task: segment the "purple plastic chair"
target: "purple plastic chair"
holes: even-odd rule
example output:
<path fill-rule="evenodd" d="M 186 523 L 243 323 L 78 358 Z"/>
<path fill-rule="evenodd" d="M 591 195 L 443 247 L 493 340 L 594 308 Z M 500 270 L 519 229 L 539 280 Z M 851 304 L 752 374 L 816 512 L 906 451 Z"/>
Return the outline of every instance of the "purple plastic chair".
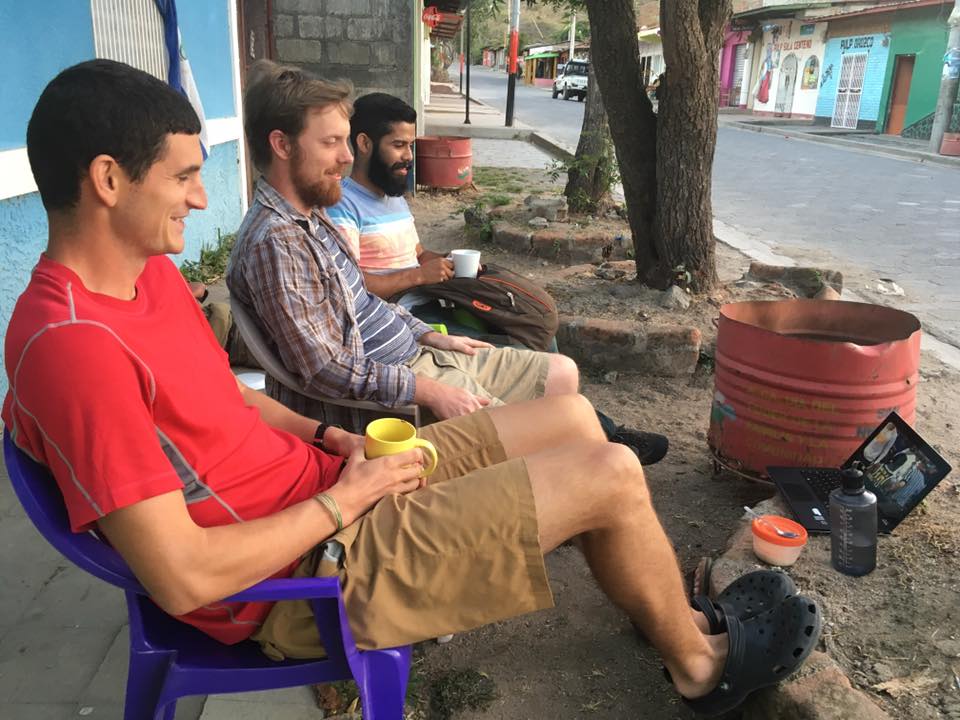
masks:
<path fill-rule="evenodd" d="M 411 659 L 411 647 L 372 651 L 358 651 L 352 638 L 337 578 L 280 579 L 263 581 L 226 600 L 261 601 L 309 599 L 328 658 L 320 660 L 274 662 L 263 655 L 255 641 L 247 641 L 227 646 L 164 613 L 153 602 L 120 556 L 92 532 L 76 534 L 71 531 L 61 493 L 49 471 L 16 447 L 8 431 L 4 433 L 4 457 L 12 485 L 29 518 L 48 542 L 77 566 L 126 592 L 130 631 L 130 656 L 124 715 L 125 720 L 173 720 L 178 699 L 185 696 L 274 689 L 323 682 L 354 679 L 358 686 L 365 720 L 401 720 Z"/>

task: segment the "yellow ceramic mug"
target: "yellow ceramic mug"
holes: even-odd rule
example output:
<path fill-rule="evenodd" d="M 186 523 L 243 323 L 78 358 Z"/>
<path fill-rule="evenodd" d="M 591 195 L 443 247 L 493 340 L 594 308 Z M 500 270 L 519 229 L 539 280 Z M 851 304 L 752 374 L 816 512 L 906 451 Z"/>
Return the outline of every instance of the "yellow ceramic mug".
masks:
<path fill-rule="evenodd" d="M 417 437 L 415 427 L 409 422 L 396 418 L 383 418 L 373 421 L 367 425 L 365 436 L 365 455 L 367 459 L 371 459 L 402 452 L 418 447 L 422 448 L 430 457 L 430 461 L 424 471 L 424 476 L 429 476 L 436 469 L 438 461 L 438 454 L 432 443 L 427 440 Z"/>

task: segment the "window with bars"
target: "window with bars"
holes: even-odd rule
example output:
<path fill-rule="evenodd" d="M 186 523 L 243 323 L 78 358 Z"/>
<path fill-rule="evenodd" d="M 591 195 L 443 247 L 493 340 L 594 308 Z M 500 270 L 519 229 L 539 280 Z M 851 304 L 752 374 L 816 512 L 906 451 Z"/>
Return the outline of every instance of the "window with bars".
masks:
<path fill-rule="evenodd" d="M 123 62 L 149 73 L 166 82 L 169 65 L 163 31 L 163 22 L 154 0 L 91 0 L 95 54 L 99 57 Z"/>

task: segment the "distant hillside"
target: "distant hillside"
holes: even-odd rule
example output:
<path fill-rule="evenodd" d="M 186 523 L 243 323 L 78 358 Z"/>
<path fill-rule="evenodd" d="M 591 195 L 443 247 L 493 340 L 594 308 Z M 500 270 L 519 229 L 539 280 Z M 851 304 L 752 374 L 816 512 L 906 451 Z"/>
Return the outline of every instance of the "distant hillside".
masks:
<path fill-rule="evenodd" d="M 562 41 L 569 31 L 567 22 L 563 12 L 547 6 L 541 7 L 528 7 L 523 4 L 520 15 L 520 33 L 526 44 L 541 43 L 550 44 Z M 583 12 L 577 21 L 586 22 L 586 16 Z"/>
<path fill-rule="evenodd" d="M 551 44 L 566 41 L 569 26 L 563 12 L 547 5 L 530 7 L 523 2 L 520 13 L 520 47 L 532 44 Z M 478 48 L 488 45 L 497 46 L 506 44 L 509 21 L 507 2 L 503 2 L 502 6 L 497 13 L 488 17 L 474 17 L 472 39 L 475 57 Z M 587 25 L 585 12 L 578 17 L 578 28 L 585 29 Z"/>

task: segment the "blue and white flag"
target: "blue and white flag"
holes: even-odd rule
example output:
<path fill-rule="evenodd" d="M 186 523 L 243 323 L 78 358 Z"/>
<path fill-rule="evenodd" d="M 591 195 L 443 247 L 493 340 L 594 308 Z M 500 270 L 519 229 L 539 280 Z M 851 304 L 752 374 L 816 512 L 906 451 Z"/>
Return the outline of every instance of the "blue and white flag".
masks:
<path fill-rule="evenodd" d="M 200 97 L 183 45 L 178 25 L 176 5 L 175 0 L 154 0 L 164 23 L 164 37 L 168 55 L 168 83 L 183 94 L 189 100 L 201 122 L 200 142 L 204 160 L 208 155 L 208 141 L 205 115 Z"/>

